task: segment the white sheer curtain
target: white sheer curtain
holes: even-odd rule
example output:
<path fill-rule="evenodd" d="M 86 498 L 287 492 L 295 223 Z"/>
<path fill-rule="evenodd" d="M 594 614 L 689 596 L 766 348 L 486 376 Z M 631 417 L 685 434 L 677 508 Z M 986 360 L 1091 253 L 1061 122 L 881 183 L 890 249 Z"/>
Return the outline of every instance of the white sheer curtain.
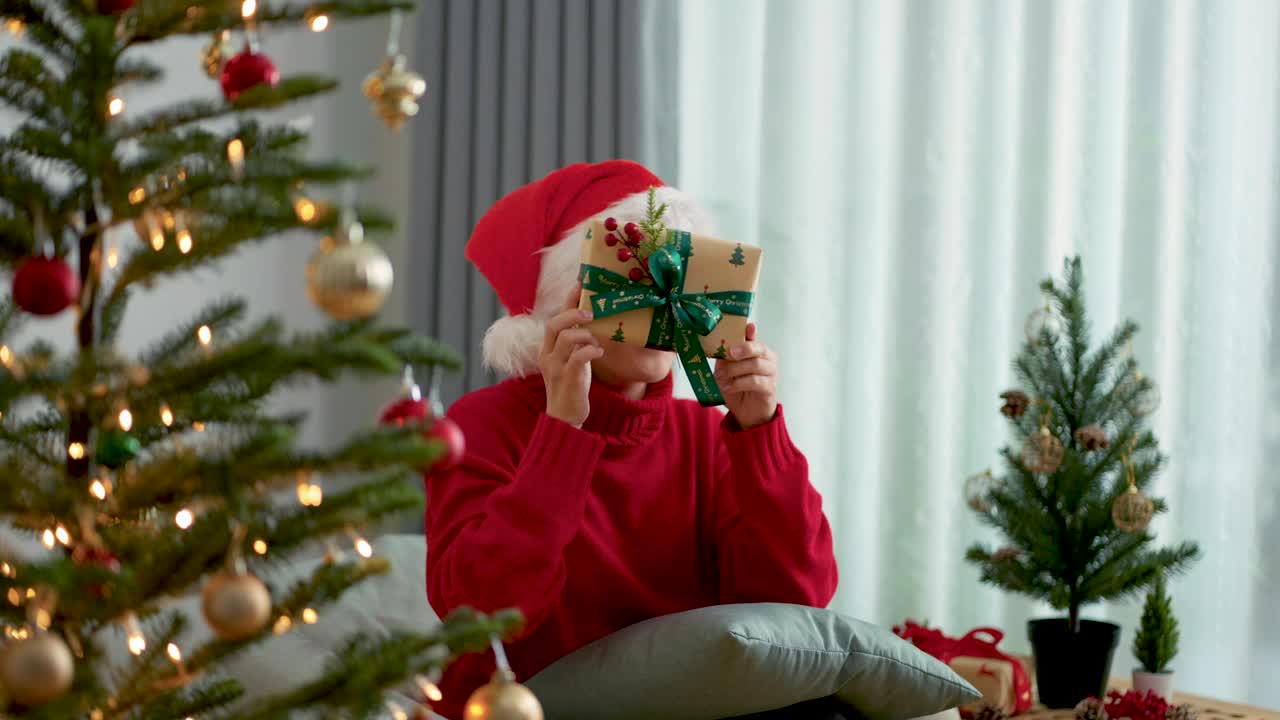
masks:
<path fill-rule="evenodd" d="M 959 632 L 983 623 L 1003 627 L 1014 649 L 1026 649 L 1025 619 L 1049 610 L 982 586 L 961 557 L 966 544 L 985 535 L 961 501 L 963 477 L 991 465 L 1006 437 L 996 396 L 1013 382 L 1010 364 L 1043 275 L 1059 272 L 1063 256 L 1081 253 L 1096 334 L 1131 316 L 1143 326 L 1134 353 L 1164 394 L 1154 427 L 1171 461 L 1157 488 L 1173 509 L 1157 526 L 1161 540 L 1198 539 L 1206 557 L 1172 587 L 1183 630 L 1177 684 L 1185 690 L 1280 708 L 1280 519 L 1276 462 L 1280 455 L 1280 317 L 1277 160 L 1280 4 L 1273 1 L 894 0 L 703 0 L 654 5 L 646 31 L 656 77 L 678 77 L 677 88 L 648 83 L 649 159 L 674 183 L 702 197 L 719 213 L 723 235 L 762 245 L 767 253 L 756 319 L 783 359 L 783 395 L 793 433 L 808 455 L 836 534 L 843 579 L 834 607 L 887 625 L 914 616 Z M 1091 614 L 1126 626 L 1113 672 L 1128 675 L 1136 603 L 1091 608 Z"/>

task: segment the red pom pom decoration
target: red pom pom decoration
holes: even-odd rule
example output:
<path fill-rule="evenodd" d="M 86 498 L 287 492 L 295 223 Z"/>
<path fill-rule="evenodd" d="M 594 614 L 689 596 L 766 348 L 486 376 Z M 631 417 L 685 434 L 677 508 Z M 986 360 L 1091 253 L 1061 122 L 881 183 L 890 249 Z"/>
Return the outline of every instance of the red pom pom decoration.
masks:
<path fill-rule="evenodd" d="M 223 66 L 220 83 L 224 95 L 228 101 L 233 101 L 243 92 L 260 84 L 266 84 L 273 87 L 279 83 L 280 73 L 274 64 L 265 54 L 257 53 L 247 47 L 242 51 L 226 60 Z"/>
<path fill-rule="evenodd" d="M 465 455 L 465 438 L 459 426 L 453 421 L 445 416 L 433 420 L 426 434 L 429 439 L 439 440 L 445 444 L 445 453 L 434 462 L 428 471 L 428 475 L 435 475 L 449 471 L 458 466 Z"/>
<path fill-rule="evenodd" d="M 97 5 L 97 11 L 103 15 L 115 15 L 126 11 L 134 6 L 136 0 L 98 0 Z"/>
<path fill-rule="evenodd" d="M 617 250 L 617 257 L 620 261 L 625 262 L 631 259 L 632 255 L 631 250 L 625 247 L 622 247 Z"/>
<path fill-rule="evenodd" d="M 616 219 L 612 217 L 608 217 L 604 222 L 604 225 L 607 231 L 612 232 L 616 231 L 618 226 Z"/>
<path fill-rule="evenodd" d="M 16 304 L 26 312 L 41 316 L 51 316 L 59 313 L 76 302 L 79 292 L 79 281 L 75 273 L 63 259 L 37 256 L 25 259 L 13 276 L 12 295 Z"/>
<path fill-rule="evenodd" d="M 630 280 L 634 282 L 638 282 L 644 278 L 644 273 L 641 268 L 635 267 L 630 270 L 629 275 Z"/>

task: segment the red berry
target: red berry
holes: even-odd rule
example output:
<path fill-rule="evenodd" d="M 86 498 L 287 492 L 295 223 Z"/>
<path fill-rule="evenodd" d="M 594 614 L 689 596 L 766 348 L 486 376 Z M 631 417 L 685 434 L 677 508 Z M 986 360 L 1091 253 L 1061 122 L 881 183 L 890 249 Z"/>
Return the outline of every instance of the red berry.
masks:
<path fill-rule="evenodd" d="M 445 453 L 432 464 L 427 473 L 434 476 L 451 470 L 459 465 L 465 456 L 465 438 L 459 426 L 453 421 L 446 417 L 435 418 L 426 434 L 427 438 L 441 441 L 445 447 Z"/>
<path fill-rule="evenodd" d="M 629 275 L 631 281 L 636 282 L 641 281 L 644 277 L 644 273 L 642 269 L 637 267 L 635 267 L 630 270 Z"/>
<path fill-rule="evenodd" d="M 605 238 L 606 245 L 612 247 L 617 245 L 618 241 L 618 237 L 612 234 L 608 234 Z"/>
<path fill-rule="evenodd" d="M 632 235 L 625 239 L 625 244 L 634 248 L 640 246 L 642 239 L 640 235 Z"/>
<path fill-rule="evenodd" d="M 632 258 L 632 253 L 630 249 L 625 247 L 622 247 L 617 249 L 617 256 L 620 261 L 625 262 Z"/>
<path fill-rule="evenodd" d="M 16 304 L 25 311 L 34 315 L 47 316 L 56 315 L 77 301 L 79 290 L 79 280 L 75 273 L 63 259 L 57 257 L 51 258 L 36 256 L 23 261 L 13 276 L 12 295 Z"/>
<path fill-rule="evenodd" d="M 624 233 L 629 237 L 638 236 L 640 232 L 637 224 L 633 222 L 628 222 L 624 227 Z"/>
<path fill-rule="evenodd" d="M 273 87 L 277 85 L 280 79 L 280 73 L 274 64 L 265 54 L 257 53 L 246 47 L 243 51 L 229 58 L 224 64 L 220 80 L 220 84 L 227 101 L 233 101 L 243 92 L 259 84 L 266 84 Z"/>
<path fill-rule="evenodd" d="M 609 217 L 604 220 L 604 225 L 607 231 L 612 232 L 616 230 L 618 225 L 616 219 L 612 217 Z"/>

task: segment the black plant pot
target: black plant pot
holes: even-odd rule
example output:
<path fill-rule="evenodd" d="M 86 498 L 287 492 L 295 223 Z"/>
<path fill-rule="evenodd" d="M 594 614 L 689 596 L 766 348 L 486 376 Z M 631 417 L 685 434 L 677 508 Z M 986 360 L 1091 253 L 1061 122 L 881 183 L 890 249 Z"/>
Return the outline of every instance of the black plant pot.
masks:
<path fill-rule="evenodd" d="M 1072 708 L 1081 700 L 1089 697 L 1104 698 L 1109 681 L 1111 664 L 1120 637 L 1120 627 L 1112 623 L 1081 619 L 1079 631 L 1073 633 L 1067 618 L 1029 620 L 1028 629 L 1034 657 L 1036 680 L 1040 702 L 1047 707 L 1055 709 Z"/>

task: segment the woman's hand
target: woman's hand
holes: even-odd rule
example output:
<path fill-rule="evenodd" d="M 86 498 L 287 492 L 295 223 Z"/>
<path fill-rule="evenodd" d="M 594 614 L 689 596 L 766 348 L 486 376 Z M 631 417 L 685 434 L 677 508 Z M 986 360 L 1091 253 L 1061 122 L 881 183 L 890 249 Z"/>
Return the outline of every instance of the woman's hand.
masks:
<path fill-rule="evenodd" d="M 566 302 L 565 309 L 548 321 L 538 362 L 545 384 L 547 399 L 546 415 L 580 428 L 589 415 L 589 391 L 592 377 L 591 362 L 603 355 L 604 350 L 588 330 L 579 326 L 593 319 L 591 312 L 577 308 L 581 290 L 579 285 Z"/>
<path fill-rule="evenodd" d="M 725 400 L 726 407 L 742 428 L 746 429 L 766 423 L 774 417 L 778 406 L 777 393 L 778 361 L 776 353 L 756 339 L 756 325 L 749 322 L 746 329 L 746 342 L 732 347 L 728 359 L 718 360 L 715 375 Z"/>

